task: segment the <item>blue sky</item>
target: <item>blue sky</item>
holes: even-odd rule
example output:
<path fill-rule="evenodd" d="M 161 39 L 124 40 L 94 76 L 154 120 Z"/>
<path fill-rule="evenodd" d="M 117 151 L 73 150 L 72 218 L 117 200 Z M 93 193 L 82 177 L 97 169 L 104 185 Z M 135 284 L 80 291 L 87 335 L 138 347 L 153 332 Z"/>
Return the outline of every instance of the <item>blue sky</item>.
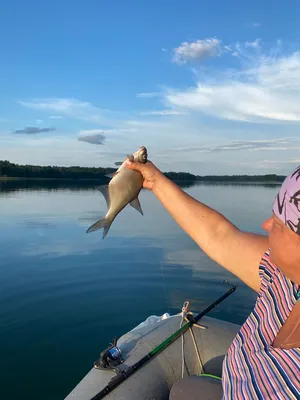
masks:
<path fill-rule="evenodd" d="M 300 72 L 299 33 L 300 3 L 295 1 L 283 2 L 266 1 L 262 2 L 218 1 L 210 2 L 188 1 L 80 1 L 50 1 L 1 1 L 0 29 L 0 159 L 7 159 L 13 162 L 46 165 L 112 166 L 143 144 L 148 148 L 149 158 L 165 171 L 188 171 L 199 174 L 287 173 L 300 163 Z"/>

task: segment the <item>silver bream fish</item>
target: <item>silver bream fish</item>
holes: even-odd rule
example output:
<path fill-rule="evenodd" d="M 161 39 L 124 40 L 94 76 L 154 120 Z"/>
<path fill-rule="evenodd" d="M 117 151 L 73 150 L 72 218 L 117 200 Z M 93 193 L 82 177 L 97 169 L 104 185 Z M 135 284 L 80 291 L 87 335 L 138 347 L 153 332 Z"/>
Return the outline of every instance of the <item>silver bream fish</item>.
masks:
<path fill-rule="evenodd" d="M 129 204 L 143 215 L 143 212 L 138 197 L 143 185 L 143 177 L 139 171 L 128 169 L 124 164 L 125 160 L 114 174 L 109 184 L 99 187 L 99 189 L 105 198 L 107 203 L 108 211 L 104 218 L 98 221 L 88 228 L 87 233 L 104 228 L 103 237 L 103 240 L 108 232 L 112 223 L 118 214 Z M 143 146 L 132 155 L 128 155 L 129 160 L 146 164 L 147 160 L 147 149 Z"/>

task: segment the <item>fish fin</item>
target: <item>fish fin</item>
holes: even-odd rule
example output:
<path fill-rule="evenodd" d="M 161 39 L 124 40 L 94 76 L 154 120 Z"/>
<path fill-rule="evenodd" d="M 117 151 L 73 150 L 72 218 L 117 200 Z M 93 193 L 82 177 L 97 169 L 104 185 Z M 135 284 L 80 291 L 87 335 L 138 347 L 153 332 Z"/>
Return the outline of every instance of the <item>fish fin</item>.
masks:
<path fill-rule="evenodd" d="M 113 178 L 114 176 L 118 174 L 118 171 L 108 174 L 105 174 L 105 176 L 109 178 Z"/>
<path fill-rule="evenodd" d="M 98 187 L 98 189 L 103 195 L 106 201 L 108 209 L 110 208 L 110 200 L 109 196 L 108 185 L 102 185 Z"/>
<path fill-rule="evenodd" d="M 127 155 L 127 158 L 130 160 L 128 161 L 134 162 L 134 156 L 132 153 L 131 155 Z"/>
<path fill-rule="evenodd" d="M 104 239 L 108 232 L 112 223 L 112 221 L 105 218 L 104 218 L 91 225 L 86 232 L 87 233 L 88 233 L 104 228 L 103 235 L 102 239 Z"/>
<path fill-rule="evenodd" d="M 130 202 L 130 205 L 138 211 L 143 215 L 143 213 L 140 202 L 139 201 L 138 197 L 136 198 Z"/>

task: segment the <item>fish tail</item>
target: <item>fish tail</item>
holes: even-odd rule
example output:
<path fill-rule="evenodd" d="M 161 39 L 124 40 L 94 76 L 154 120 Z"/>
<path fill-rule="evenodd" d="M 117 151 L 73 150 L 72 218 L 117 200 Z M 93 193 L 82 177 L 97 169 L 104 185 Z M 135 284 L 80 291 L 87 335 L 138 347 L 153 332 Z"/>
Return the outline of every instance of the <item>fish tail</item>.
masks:
<path fill-rule="evenodd" d="M 103 234 L 103 239 L 104 239 L 108 232 L 112 223 L 112 221 L 106 218 L 104 218 L 102 219 L 97 221 L 97 222 L 90 226 L 86 232 L 87 233 L 89 233 L 103 228 L 104 229 Z"/>

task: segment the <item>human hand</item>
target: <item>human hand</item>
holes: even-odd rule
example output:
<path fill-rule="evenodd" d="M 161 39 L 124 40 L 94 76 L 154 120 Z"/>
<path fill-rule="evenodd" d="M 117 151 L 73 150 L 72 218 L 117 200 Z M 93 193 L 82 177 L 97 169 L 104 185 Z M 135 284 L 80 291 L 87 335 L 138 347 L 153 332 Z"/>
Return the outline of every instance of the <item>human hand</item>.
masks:
<path fill-rule="evenodd" d="M 125 166 L 130 169 L 139 171 L 142 175 L 144 179 L 143 186 L 146 189 L 153 191 L 154 186 L 159 176 L 163 175 L 161 171 L 150 161 L 148 160 L 145 164 L 137 162 L 131 161 L 128 158 L 125 162 Z"/>

